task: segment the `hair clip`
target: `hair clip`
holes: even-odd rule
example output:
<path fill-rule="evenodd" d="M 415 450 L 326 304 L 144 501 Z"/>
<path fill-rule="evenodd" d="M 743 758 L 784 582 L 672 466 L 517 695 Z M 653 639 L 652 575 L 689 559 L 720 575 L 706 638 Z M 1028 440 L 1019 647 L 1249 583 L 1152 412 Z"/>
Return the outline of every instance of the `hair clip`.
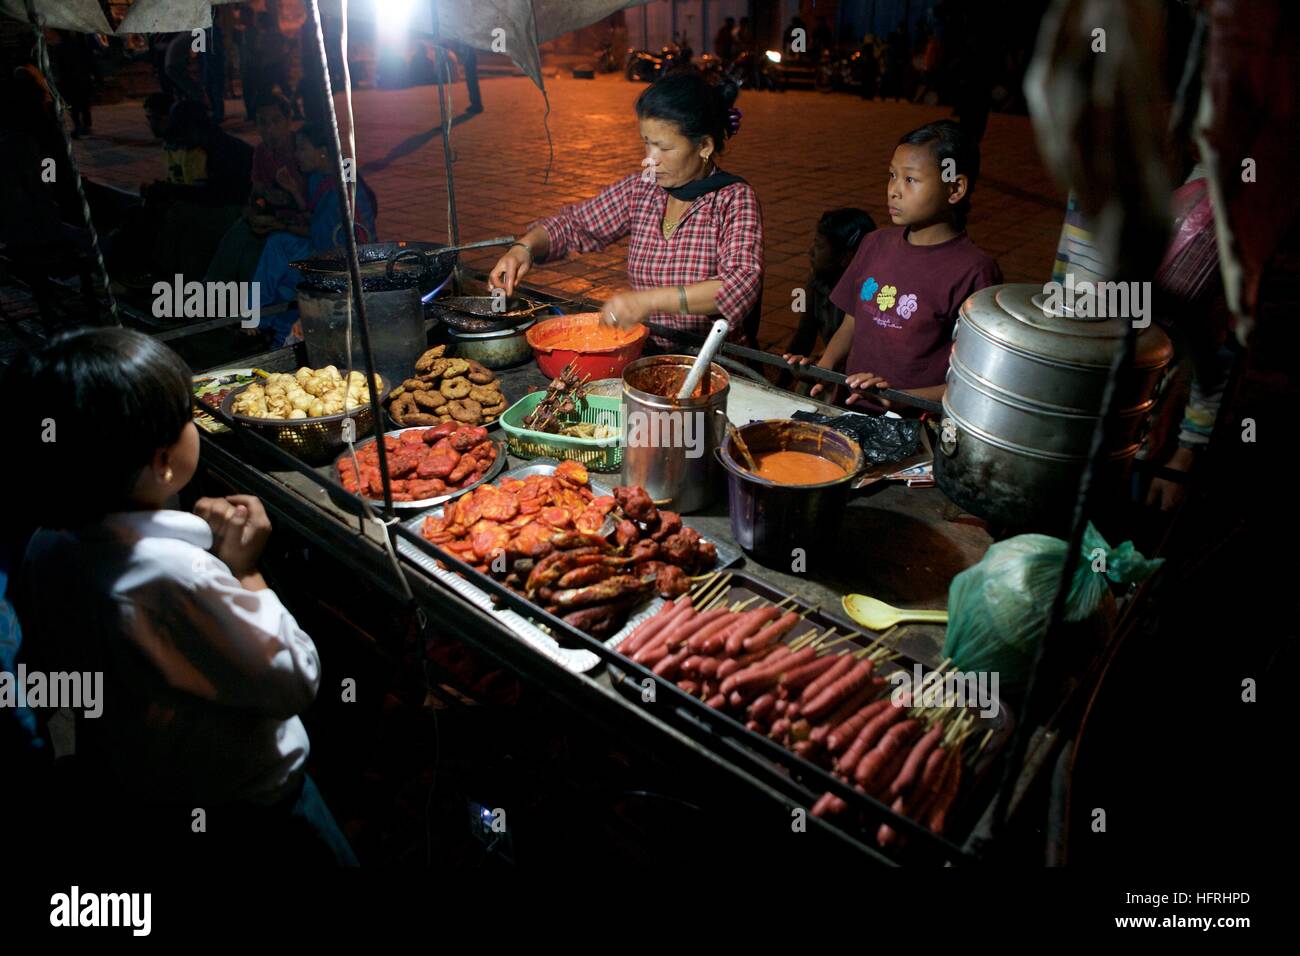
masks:
<path fill-rule="evenodd" d="M 739 109 L 733 107 L 728 110 L 727 127 L 728 137 L 733 136 L 737 134 L 740 128 L 742 113 Z"/>

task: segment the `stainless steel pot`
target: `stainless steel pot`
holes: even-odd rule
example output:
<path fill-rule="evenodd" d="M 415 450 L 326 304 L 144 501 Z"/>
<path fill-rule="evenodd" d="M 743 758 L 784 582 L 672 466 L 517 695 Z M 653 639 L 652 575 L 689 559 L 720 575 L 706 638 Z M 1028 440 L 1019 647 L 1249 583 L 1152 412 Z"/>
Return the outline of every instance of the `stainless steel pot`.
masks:
<path fill-rule="evenodd" d="M 684 514 L 698 511 L 711 503 L 719 488 L 721 474 L 714 454 L 727 430 L 726 408 L 729 391 L 729 375 L 719 363 L 711 363 L 710 391 L 701 397 L 682 400 L 670 397 L 683 382 L 695 358 L 689 355 L 661 355 L 640 358 L 628 364 L 623 373 L 622 413 L 624 450 L 622 484 L 643 486 L 653 500 Z"/>
<path fill-rule="evenodd" d="M 491 369 L 504 369 L 524 364 L 533 359 L 533 351 L 526 338 L 526 332 L 535 323 L 532 319 L 516 326 L 484 332 L 460 332 L 448 326 L 446 332 L 448 339 L 454 345 L 455 355 L 464 359 L 476 361 Z"/>
<path fill-rule="evenodd" d="M 1061 533 L 1068 528 L 1082 470 L 1086 465 L 1112 357 L 1122 345 L 1127 318 L 1084 319 L 1052 314 L 1043 307 L 1042 288 L 1031 284 L 1009 284 L 982 289 L 962 304 L 943 402 L 945 412 L 935 458 L 936 482 L 949 498 L 972 513 L 1010 529 Z M 1169 340 L 1157 326 L 1139 330 L 1134 362 L 1120 373 L 1115 399 L 1115 427 L 1108 433 L 1104 465 L 1094 480 L 1113 489 L 1126 476 L 1140 444 L 1154 389 L 1173 352 Z"/>
<path fill-rule="evenodd" d="M 800 550 L 810 565 L 826 564 L 841 552 L 838 530 L 855 479 L 865 463 L 861 447 L 852 438 L 827 426 L 786 419 L 753 422 L 737 429 L 752 455 L 779 450 L 800 451 L 825 457 L 846 469 L 843 477 L 832 481 L 805 485 L 776 484 L 747 469 L 729 434 L 719 449 L 718 458 L 728 474 L 729 513 L 733 538 L 742 548 L 764 562 L 778 567 L 792 564 Z"/>

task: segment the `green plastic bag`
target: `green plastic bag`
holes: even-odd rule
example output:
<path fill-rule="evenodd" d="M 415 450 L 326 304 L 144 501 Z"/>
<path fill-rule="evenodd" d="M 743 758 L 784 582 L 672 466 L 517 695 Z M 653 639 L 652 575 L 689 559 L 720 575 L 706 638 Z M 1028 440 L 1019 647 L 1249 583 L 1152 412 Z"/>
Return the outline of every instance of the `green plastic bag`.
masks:
<path fill-rule="evenodd" d="M 953 578 L 948 599 L 949 621 L 943 653 L 958 671 L 998 671 L 1001 688 L 1015 692 L 1025 687 L 1038 643 L 1044 633 L 1065 556 L 1067 542 L 1047 535 L 1025 534 L 992 545 L 982 560 Z M 1131 584 L 1145 580 L 1161 566 L 1163 559 L 1146 560 L 1128 541 L 1112 549 L 1089 522 L 1083 537 L 1081 552 L 1068 595 L 1065 614 L 1066 622 L 1084 621 L 1098 610 L 1109 591 L 1108 582 Z"/>

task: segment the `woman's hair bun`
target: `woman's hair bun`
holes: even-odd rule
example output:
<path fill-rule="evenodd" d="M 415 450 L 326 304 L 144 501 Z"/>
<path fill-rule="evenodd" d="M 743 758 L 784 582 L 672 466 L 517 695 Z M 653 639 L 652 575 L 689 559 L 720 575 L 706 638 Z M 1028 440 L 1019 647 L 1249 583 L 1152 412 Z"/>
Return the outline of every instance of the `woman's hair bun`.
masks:
<path fill-rule="evenodd" d="M 673 123 L 689 139 L 698 143 L 706 136 L 712 137 L 716 152 L 722 152 L 724 141 L 737 133 L 740 125 L 740 111 L 733 107 L 741 88 L 733 78 L 724 75 L 712 81 L 697 69 L 684 69 L 667 74 L 656 81 L 640 94 L 636 103 L 638 117 L 657 119 Z"/>

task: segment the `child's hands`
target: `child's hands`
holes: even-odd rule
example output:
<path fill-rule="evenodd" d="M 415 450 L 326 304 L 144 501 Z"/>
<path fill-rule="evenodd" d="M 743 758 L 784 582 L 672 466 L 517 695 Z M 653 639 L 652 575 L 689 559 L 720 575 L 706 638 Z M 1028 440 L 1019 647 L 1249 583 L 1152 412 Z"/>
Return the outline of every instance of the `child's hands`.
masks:
<path fill-rule="evenodd" d="M 259 559 L 271 531 L 270 521 L 260 500 L 250 495 L 233 495 L 222 498 L 201 498 L 195 503 L 194 513 L 205 520 L 212 530 L 214 541 L 212 553 L 223 561 L 238 579 L 254 573 Z"/>
<path fill-rule="evenodd" d="M 891 387 L 889 382 L 874 373 L 864 372 L 866 373 L 856 373 L 846 377 L 845 384 L 852 390 L 845 402 L 846 405 L 852 405 L 862 398 L 865 390 L 872 388 L 887 388 Z M 872 401 L 887 408 L 892 405 L 888 400 L 872 395 Z"/>
<path fill-rule="evenodd" d="M 806 356 L 802 356 L 791 353 L 787 353 L 782 356 L 785 361 L 792 365 L 796 365 L 805 366 L 813 363 L 813 358 Z M 814 382 L 808 393 L 809 397 L 816 397 L 826 390 L 827 386 L 824 382 Z M 826 367 L 820 361 L 816 363 L 818 367 Z"/>

